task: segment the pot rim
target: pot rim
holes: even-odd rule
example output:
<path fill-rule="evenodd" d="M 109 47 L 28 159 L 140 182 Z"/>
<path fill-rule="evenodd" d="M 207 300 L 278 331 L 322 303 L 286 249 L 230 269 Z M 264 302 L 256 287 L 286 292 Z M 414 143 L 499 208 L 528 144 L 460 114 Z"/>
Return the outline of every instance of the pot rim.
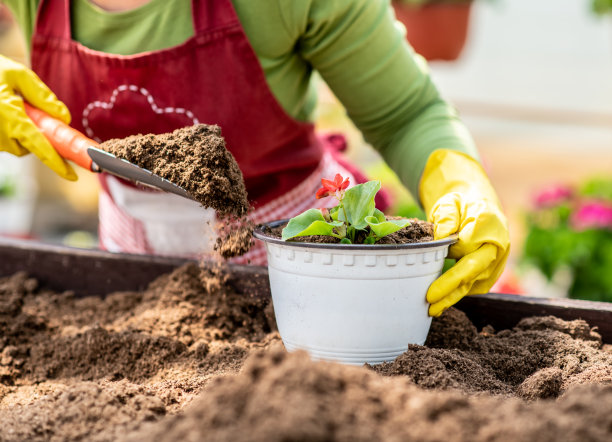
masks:
<path fill-rule="evenodd" d="M 421 249 L 452 245 L 458 241 L 458 235 L 454 234 L 448 237 L 443 239 L 425 242 L 398 244 L 350 244 L 328 243 L 313 243 L 294 241 L 287 241 L 265 234 L 262 229 L 264 227 L 273 228 L 289 221 L 289 219 L 283 219 L 257 225 L 253 232 L 255 238 L 267 242 L 297 248 L 329 249 L 340 250 L 378 250 Z"/>

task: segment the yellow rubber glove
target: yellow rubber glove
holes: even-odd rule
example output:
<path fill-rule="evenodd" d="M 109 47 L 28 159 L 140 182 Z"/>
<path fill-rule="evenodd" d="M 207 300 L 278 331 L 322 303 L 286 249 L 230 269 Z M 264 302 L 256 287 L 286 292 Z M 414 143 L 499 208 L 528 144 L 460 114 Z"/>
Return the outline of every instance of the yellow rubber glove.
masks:
<path fill-rule="evenodd" d="M 433 152 L 428 159 L 420 183 L 419 192 L 422 204 L 428 215 L 428 220 L 434 223 L 434 238 L 441 239 L 458 232 L 458 242 L 450 247 L 448 258 L 458 259 L 457 263 L 434 282 L 427 291 L 427 300 L 431 305 L 428 312 L 432 316 L 439 316 L 444 310 L 453 305 L 466 295 L 487 293 L 501 274 L 507 260 L 510 248 L 508 225 L 497 196 L 480 164 L 469 156 L 455 151 L 441 149 Z"/>
<path fill-rule="evenodd" d="M 24 66 L 0 55 L 0 151 L 5 151 L 17 156 L 21 156 L 31 152 L 37 156 L 43 163 L 62 177 L 73 181 L 77 179 L 77 175 L 72 168 L 55 150 L 50 143 L 41 133 L 25 113 L 23 99 L 34 106 L 63 121 L 68 124 L 70 120 L 70 114 L 67 108 L 40 79 L 35 73 Z"/>

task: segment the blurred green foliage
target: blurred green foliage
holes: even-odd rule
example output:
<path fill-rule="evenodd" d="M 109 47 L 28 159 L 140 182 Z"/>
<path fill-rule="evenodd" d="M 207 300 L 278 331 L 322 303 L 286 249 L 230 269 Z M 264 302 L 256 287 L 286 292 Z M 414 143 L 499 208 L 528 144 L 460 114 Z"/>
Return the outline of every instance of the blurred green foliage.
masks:
<path fill-rule="evenodd" d="M 596 178 L 587 182 L 581 187 L 580 192 L 583 196 L 585 196 L 603 200 L 612 201 L 612 180 L 601 178 Z"/>
<path fill-rule="evenodd" d="M 527 216 L 527 233 L 520 264 L 535 266 L 550 280 L 556 272 L 562 268 L 567 268 L 571 270 L 573 278 L 568 295 L 572 298 L 612 302 L 612 226 L 609 222 L 612 211 L 612 181 L 608 179 L 597 179 L 588 182 L 578 190 L 575 190 L 561 198 L 543 199 Z M 596 219 L 587 216 L 593 212 L 584 212 L 584 208 L 594 207 L 601 215 Z"/>
<path fill-rule="evenodd" d="M 592 0 L 592 10 L 596 13 L 602 15 L 609 13 L 612 13 L 612 0 Z"/>
<path fill-rule="evenodd" d="M 468 3 L 474 1 L 472 0 L 394 0 L 400 3 L 410 4 L 415 6 L 419 6 L 430 3 Z"/>
<path fill-rule="evenodd" d="M 4 198 L 13 196 L 16 192 L 16 184 L 14 180 L 10 177 L 6 176 L 0 176 L 0 198 Z"/>

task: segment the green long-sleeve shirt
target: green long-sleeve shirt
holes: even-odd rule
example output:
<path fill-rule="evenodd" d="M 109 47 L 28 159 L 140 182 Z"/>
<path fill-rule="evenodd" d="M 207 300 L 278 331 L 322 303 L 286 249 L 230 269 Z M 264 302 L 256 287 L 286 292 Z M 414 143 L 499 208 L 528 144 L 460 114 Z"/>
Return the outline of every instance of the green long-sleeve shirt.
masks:
<path fill-rule="evenodd" d="M 429 153 L 438 148 L 455 149 L 477 157 L 473 141 L 452 107 L 442 99 L 429 77 L 424 59 L 416 55 L 405 41 L 403 29 L 394 20 L 388 0 L 232 0 L 246 34 L 260 62 L 270 89 L 284 109 L 295 118 L 304 121 L 309 120 L 316 105 L 316 91 L 311 80 L 313 71 L 317 70 L 345 107 L 349 116 L 362 132 L 365 139 L 377 149 L 413 195 L 418 195 L 418 183 Z M 98 8 L 88 0 L 73 0 L 71 13 L 73 39 L 94 50 L 125 55 L 166 48 L 180 44 L 193 35 L 190 0 L 153 0 L 141 7 L 127 12 L 111 13 Z M 39 0 L 0 0 L 11 8 L 23 30 L 29 47 Z"/>

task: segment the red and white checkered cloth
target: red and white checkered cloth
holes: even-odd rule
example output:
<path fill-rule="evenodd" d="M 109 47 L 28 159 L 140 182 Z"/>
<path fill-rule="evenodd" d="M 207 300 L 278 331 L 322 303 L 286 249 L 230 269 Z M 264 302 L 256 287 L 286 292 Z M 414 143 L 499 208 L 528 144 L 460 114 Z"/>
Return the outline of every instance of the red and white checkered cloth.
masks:
<path fill-rule="evenodd" d="M 108 192 L 102 190 L 99 195 L 99 224 L 98 231 L 100 247 L 105 250 L 116 252 L 120 252 L 140 254 L 155 254 L 147 241 L 144 224 L 121 210 L 114 202 Z"/>

